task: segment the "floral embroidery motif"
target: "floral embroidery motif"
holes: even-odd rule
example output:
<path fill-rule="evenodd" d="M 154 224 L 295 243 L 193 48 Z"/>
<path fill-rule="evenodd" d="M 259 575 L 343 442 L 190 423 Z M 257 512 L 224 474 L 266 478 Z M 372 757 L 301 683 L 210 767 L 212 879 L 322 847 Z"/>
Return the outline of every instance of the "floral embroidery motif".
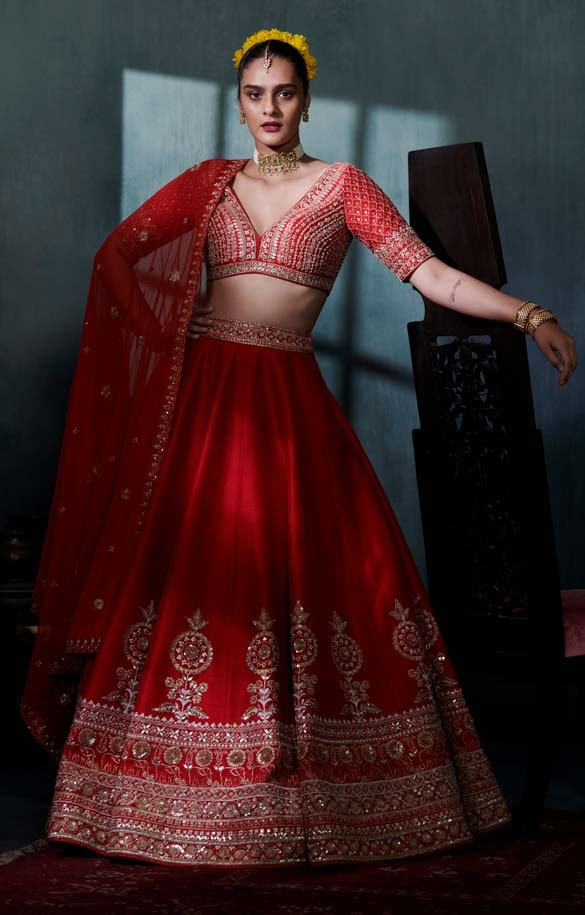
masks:
<path fill-rule="evenodd" d="M 243 714 L 241 718 L 245 721 L 255 717 L 264 722 L 272 720 L 275 715 L 279 686 L 277 680 L 272 676 L 277 670 L 279 658 L 279 649 L 276 635 L 271 629 L 275 621 L 270 618 L 265 608 L 262 609 L 259 619 L 253 621 L 255 626 L 259 631 L 252 639 L 248 647 L 246 655 L 246 661 L 251 671 L 259 675 L 260 679 L 248 685 L 247 691 L 251 698 L 251 705 Z"/>
<path fill-rule="evenodd" d="M 103 697 L 105 701 L 118 702 L 125 713 L 131 712 L 134 708 L 140 684 L 140 676 L 150 645 L 150 640 L 156 616 L 154 601 L 151 600 L 145 607 L 140 607 L 142 614 L 143 620 L 130 626 L 125 635 L 123 645 L 124 653 L 130 664 L 130 668 L 118 667 L 116 671 L 117 677 L 117 690 Z"/>
<path fill-rule="evenodd" d="M 401 655 L 409 660 L 419 661 L 423 659 L 426 653 L 438 639 L 438 628 L 433 615 L 429 611 L 419 607 L 420 597 L 416 596 L 412 607 L 414 619 L 409 619 L 410 609 L 403 607 L 399 600 L 395 599 L 395 611 L 390 611 L 390 615 L 399 622 L 394 631 L 392 639 L 394 647 Z"/>
<path fill-rule="evenodd" d="M 399 622 L 392 635 L 393 646 L 399 654 L 409 660 L 417 662 L 415 666 L 408 671 L 408 675 L 416 681 L 419 691 L 415 701 L 419 703 L 434 699 L 436 693 L 458 685 L 457 681 L 445 675 L 444 667 L 447 659 L 445 653 L 435 653 L 431 658 L 427 655 L 439 637 L 439 631 L 434 615 L 427 609 L 420 606 L 420 595 L 416 595 L 411 608 L 404 607 L 396 598 L 394 610 L 388 613 Z M 414 618 L 410 618 L 411 609 Z"/>
<path fill-rule="evenodd" d="M 310 615 L 298 599 L 291 614 L 291 651 L 293 667 L 293 695 L 295 718 L 299 721 L 307 718 L 311 710 L 317 710 L 318 704 L 315 694 L 318 677 L 314 674 L 308 674 L 307 669 L 316 659 L 318 652 L 318 645 L 317 640 L 311 629 L 305 624 Z"/>
<path fill-rule="evenodd" d="M 344 715 L 350 715 L 356 719 L 362 719 L 365 714 L 377 714 L 381 712 L 369 699 L 368 693 L 370 685 L 367 680 L 361 681 L 351 679 L 361 668 L 363 664 L 363 654 L 356 640 L 345 633 L 347 622 L 342 620 L 337 613 L 333 613 L 331 624 L 335 632 L 331 640 L 331 651 L 334 664 L 343 676 L 341 686 L 347 701 L 339 714 Z"/>
<path fill-rule="evenodd" d="M 198 607 L 192 618 L 187 619 L 188 629 L 175 638 L 170 648 L 170 658 L 173 665 L 183 676 L 179 677 L 167 677 L 165 681 L 171 701 L 154 709 L 154 711 L 169 712 L 180 722 L 187 721 L 191 718 L 207 719 L 208 715 L 200 706 L 203 696 L 208 689 L 208 683 L 200 683 L 194 678 L 209 667 L 213 659 L 213 648 L 210 640 L 200 632 L 208 624 Z"/>
<path fill-rule="evenodd" d="M 368 684 L 354 679 L 365 661 L 362 646 L 346 632 L 350 624 L 334 613 L 330 663 L 343 675 L 346 704 L 341 716 L 314 715 L 317 678 L 308 673 L 320 654 L 318 640 L 301 601 L 296 602 L 290 616 L 290 653 L 295 714 L 279 715 L 276 704 L 279 653 L 274 621 L 263 607 L 246 653 L 247 665 L 259 678 L 247 687 L 253 703 L 240 723 L 225 723 L 201 714 L 194 677 L 212 664 L 213 646 L 202 632 L 206 623 L 198 609 L 169 647 L 170 659 L 182 677 L 166 680 L 173 702 L 161 709 L 174 712 L 169 719 L 140 708 L 124 711 L 85 697 L 78 703 L 62 761 L 48 828 L 49 837 L 76 841 L 105 853 L 120 851 L 162 862 L 188 864 L 245 864 L 330 861 L 400 857 L 453 847 L 470 841 L 471 835 L 508 822 L 509 814 L 477 737 L 464 698 L 440 643 L 433 617 L 416 598 L 408 608 L 395 601 L 393 632 L 398 647 L 418 657 L 422 646 L 438 646 L 410 668 L 400 660 L 402 673 L 428 686 L 411 704 L 381 714 L 368 700 Z M 143 620 L 127 629 L 123 649 L 135 670 L 140 668 L 148 650 L 154 614 L 152 603 L 143 611 Z M 192 680 L 181 707 L 180 685 Z M 121 690 L 128 680 L 117 671 Z M 415 622 L 418 629 L 418 642 L 409 624 Z M 154 671 L 161 659 L 152 658 Z"/>

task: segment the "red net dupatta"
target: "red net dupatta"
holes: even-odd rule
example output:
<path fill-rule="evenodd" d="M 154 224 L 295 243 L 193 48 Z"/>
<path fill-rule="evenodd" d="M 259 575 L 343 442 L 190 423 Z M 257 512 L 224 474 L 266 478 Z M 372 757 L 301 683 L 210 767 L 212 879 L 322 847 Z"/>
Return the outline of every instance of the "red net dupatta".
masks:
<path fill-rule="evenodd" d="M 108 619 L 108 600 L 103 594 L 103 562 L 100 581 L 92 581 L 91 565 L 99 550 L 110 556 L 140 534 L 171 425 L 184 354 L 187 328 L 200 286 L 203 252 L 209 218 L 226 185 L 246 160 L 210 159 L 194 165 L 163 187 L 127 218 L 106 239 L 94 259 L 77 364 L 69 396 L 64 434 L 49 519 L 33 594 L 33 607 L 38 615 L 38 632 L 21 706 L 23 718 L 36 739 L 54 756 L 58 755 L 70 723 L 83 657 L 96 651 Z"/>

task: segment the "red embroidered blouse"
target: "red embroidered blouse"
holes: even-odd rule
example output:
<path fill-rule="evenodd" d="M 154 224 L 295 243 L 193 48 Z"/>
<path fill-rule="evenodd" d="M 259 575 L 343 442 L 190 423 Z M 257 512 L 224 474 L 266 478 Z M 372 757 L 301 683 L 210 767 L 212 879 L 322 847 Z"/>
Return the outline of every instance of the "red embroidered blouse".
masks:
<path fill-rule="evenodd" d="M 224 193 L 210 219 L 204 253 L 209 280 L 244 273 L 263 273 L 330 292 L 354 235 L 404 282 L 421 263 L 434 255 L 433 251 L 423 242 L 380 187 L 363 171 L 351 163 L 338 162 L 330 165 L 293 206 L 262 235 L 258 235 L 230 183 L 225 186 Z"/>

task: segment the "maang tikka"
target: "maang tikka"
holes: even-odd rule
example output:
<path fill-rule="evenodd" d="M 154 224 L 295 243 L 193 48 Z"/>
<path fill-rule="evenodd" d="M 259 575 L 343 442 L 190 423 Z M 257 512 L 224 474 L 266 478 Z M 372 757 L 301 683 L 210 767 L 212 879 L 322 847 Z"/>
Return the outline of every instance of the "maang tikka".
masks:
<path fill-rule="evenodd" d="M 268 53 L 269 41 L 266 45 L 265 49 L 265 53 L 263 61 L 264 68 L 267 72 L 270 68 L 272 63 L 272 57 L 268 57 Z"/>
<path fill-rule="evenodd" d="M 258 170 L 259 174 L 273 174 L 283 172 L 287 172 L 298 168 L 298 159 L 305 153 L 300 142 L 294 149 L 284 153 L 282 152 L 265 155 L 259 154 L 255 148 L 254 153 L 254 158 L 258 166 Z M 269 70 L 271 66 L 273 58 L 268 56 L 269 42 L 266 42 L 263 64 L 265 71 Z M 308 106 L 302 111 L 302 121 L 308 121 L 309 117 Z M 240 124 L 246 123 L 246 118 L 242 109 L 240 109 Z"/>
<path fill-rule="evenodd" d="M 272 57 L 268 57 L 268 53 L 269 41 L 265 48 L 265 54 L 263 60 L 264 69 L 267 71 L 270 69 L 272 62 Z M 243 110 L 240 107 L 240 111 L 239 124 L 246 124 L 246 116 Z M 304 114 L 303 112 L 303 120 L 304 118 Z"/>

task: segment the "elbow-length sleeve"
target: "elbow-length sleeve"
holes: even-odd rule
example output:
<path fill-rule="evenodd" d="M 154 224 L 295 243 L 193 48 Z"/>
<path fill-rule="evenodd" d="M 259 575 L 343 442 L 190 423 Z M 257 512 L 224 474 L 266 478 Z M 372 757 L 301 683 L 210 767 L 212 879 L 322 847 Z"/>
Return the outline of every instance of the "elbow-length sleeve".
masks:
<path fill-rule="evenodd" d="M 413 228 L 402 216 L 397 208 L 375 181 L 355 165 L 348 164 L 344 174 L 344 185 L 343 192 L 346 224 L 350 232 L 372 251 L 378 259 L 396 274 L 401 281 L 406 282 L 414 270 L 426 260 L 435 255 L 433 251 L 423 242 Z"/>

